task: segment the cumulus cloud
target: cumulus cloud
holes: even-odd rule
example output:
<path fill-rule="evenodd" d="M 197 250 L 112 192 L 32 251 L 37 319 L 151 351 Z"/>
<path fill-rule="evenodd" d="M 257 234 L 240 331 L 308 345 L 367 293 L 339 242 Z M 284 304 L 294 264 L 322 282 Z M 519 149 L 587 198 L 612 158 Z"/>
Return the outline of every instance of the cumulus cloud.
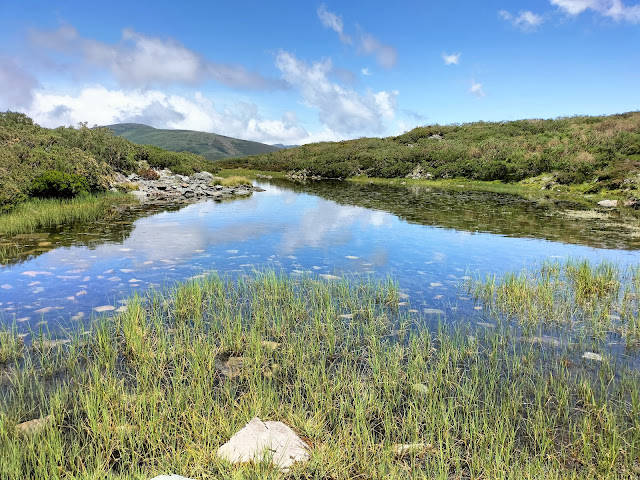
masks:
<path fill-rule="evenodd" d="M 62 125 L 74 125 L 85 121 L 92 125 L 105 125 L 123 122 L 135 122 L 148 124 L 160 128 L 172 128 L 189 129 L 213 132 L 234 137 L 269 143 L 298 144 L 316 140 L 301 126 L 294 112 L 287 112 L 279 119 L 264 119 L 255 104 L 241 102 L 230 106 L 217 107 L 212 101 L 197 92 L 191 97 L 172 95 L 156 90 L 129 90 L 109 89 L 102 86 L 94 86 L 81 89 L 73 95 L 36 90 L 28 113 L 41 125 L 51 127 Z"/>
<path fill-rule="evenodd" d="M 627 21 L 631 23 L 640 23 L 640 4 L 630 5 L 626 5 L 620 0 L 550 0 L 550 3 L 566 13 L 573 16 L 578 15 L 588 10 L 590 10 L 607 17 L 611 18 L 616 21 Z"/>
<path fill-rule="evenodd" d="M 498 13 L 502 19 L 510 23 L 515 27 L 523 31 L 532 31 L 538 28 L 544 21 L 543 17 L 530 11 L 521 11 L 516 15 L 504 10 L 500 10 Z"/>
<path fill-rule="evenodd" d="M 320 121 L 331 130 L 341 135 L 369 132 L 374 133 L 384 131 L 384 121 L 393 119 L 396 108 L 397 91 L 391 91 L 369 92 L 362 94 L 330 81 L 328 75 L 332 69 L 331 60 L 325 60 L 308 65 L 289 52 L 280 51 L 276 59 L 276 66 L 282 73 L 283 78 L 291 85 L 298 89 L 305 104 L 310 107 L 318 110 Z"/>
<path fill-rule="evenodd" d="M 361 71 L 362 75 L 367 76 L 371 76 L 372 74 L 367 66 L 361 69 Z"/>
<path fill-rule="evenodd" d="M 19 109 L 28 105 L 32 102 L 33 89 L 37 87 L 38 83 L 36 79 L 19 64 L 15 59 L 6 57 L 0 57 L 0 110 L 15 109 Z"/>
<path fill-rule="evenodd" d="M 208 60 L 174 40 L 147 36 L 130 29 L 123 30 L 120 42 L 113 45 L 82 37 L 74 27 L 67 25 L 52 31 L 31 30 L 30 35 L 31 42 L 42 49 L 47 49 L 80 56 L 85 63 L 109 70 L 124 87 L 147 87 L 174 84 L 200 84 L 210 79 L 231 87 L 247 89 L 270 89 L 281 88 L 285 85 L 278 80 L 266 78 L 258 73 L 249 71 L 242 66 L 217 63 Z"/>
<path fill-rule="evenodd" d="M 478 97 L 483 97 L 486 95 L 484 91 L 482 83 L 477 82 L 474 80 L 471 85 L 469 92 Z"/>
<path fill-rule="evenodd" d="M 444 60 L 445 65 L 458 65 L 461 55 L 461 53 L 455 53 L 451 54 L 443 53 L 442 56 L 443 62 Z"/>
<path fill-rule="evenodd" d="M 317 14 L 323 26 L 332 30 L 337 33 L 341 42 L 347 44 L 352 44 L 352 38 L 348 35 L 344 33 L 344 27 L 342 17 L 332 12 L 328 11 L 325 4 L 321 4 L 317 10 Z"/>

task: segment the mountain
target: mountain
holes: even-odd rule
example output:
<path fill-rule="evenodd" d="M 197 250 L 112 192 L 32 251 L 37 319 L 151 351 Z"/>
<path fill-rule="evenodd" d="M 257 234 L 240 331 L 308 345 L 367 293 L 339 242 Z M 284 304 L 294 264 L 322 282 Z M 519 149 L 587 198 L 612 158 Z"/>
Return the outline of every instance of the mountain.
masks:
<path fill-rule="evenodd" d="M 277 151 L 278 147 L 251 141 L 243 140 L 211 133 L 189 130 L 157 129 L 147 125 L 135 123 L 121 123 L 106 126 L 116 135 L 121 136 L 136 144 L 153 145 L 168 150 L 179 152 L 185 151 L 201 155 L 210 160 L 218 160 L 223 158 L 262 154 Z"/>

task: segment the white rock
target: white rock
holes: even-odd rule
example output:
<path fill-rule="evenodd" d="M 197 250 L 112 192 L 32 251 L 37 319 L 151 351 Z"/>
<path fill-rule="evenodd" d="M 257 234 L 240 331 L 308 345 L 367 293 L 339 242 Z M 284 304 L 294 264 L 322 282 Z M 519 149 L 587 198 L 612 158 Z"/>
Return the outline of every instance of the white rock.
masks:
<path fill-rule="evenodd" d="M 330 274 L 320 274 L 319 277 L 326 280 L 340 280 L 340 278 L 341 277 Z"/>
<path fill-rule="evenodd" d="M 115 309 L 115 307 L 111 305 L 102 305 L 104 306 L 99 306 L 94 308 L 93 310 L 99 313 L 116 310 Z"/>
<path fill-rule="evenodd" d="M 293 430 L 283 423 L 271 421 L 265 422 L 255 417 L 242 429 L 232 436 L 230 440 L 219 448 L 217 452 L 218 456 L 232 463 L 259 462 L 268 458 L 283 471 L 287 471 L 295 462 L 309 460 L 308 446 L 297 436 Z"/>
<path fill-rule="evenodd" d="M 598 361 L 602 361 L 603 359 L 603 357 L 599 354 L 592 352 L 585 352 L 582 356 L 582 358 L 590 360 Z"/>
<path fill-rule="evenodd" d="M 603 200 L 598 202 L 598 205 L 602 207 L 611 208 L 617 207 L 618 203 L 618 201 L 616 200 Z"/>
<path fill-rule="evenodd" d="M 425 314 L 430 315 L 444 315 L 445 313 L 444 311 L 440 309 L 428 308 L 424 308 L 423 311 Z"/>

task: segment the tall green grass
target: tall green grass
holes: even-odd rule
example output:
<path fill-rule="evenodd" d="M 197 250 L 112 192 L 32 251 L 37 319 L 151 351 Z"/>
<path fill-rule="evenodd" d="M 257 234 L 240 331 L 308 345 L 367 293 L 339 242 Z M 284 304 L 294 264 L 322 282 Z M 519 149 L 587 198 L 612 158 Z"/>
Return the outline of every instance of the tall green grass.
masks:
<path fill-rule="evenodd" d="M 7 236 L 34 232 L 57 227 L 64 224 L 85 223 L 102 219 L 114 206 L 131 203 L 132 199 L 125 195 L 108 193 L 110 194 L 90 195 L 82 196 L 67 200 L 53 199 L 33 199 L 15 206 L 9 213 L 0 214 L 0 235 Z"/>
<path fill-rule="evenodd" d="M 469 290 L 497 316 L 509 320 L 513 319 L 526 328 L 558 326 L 567 327 L 571 333 L 581 333 L 603 339 L 609 334 L 621 335 L 628 345 L 640 345 L 640 266 L 621 268 L 609 262 L 595 264 L 582 260 L 571 260 L 564 262 L 546 262 L 539 268 L 527 269 L 519 273 L 509 273 L 498 279 L 494 276 L 469 282 Z"/>
<path fill-rule="evenodd" d="M 60 479 L 77 478 L 140 479 L 171 472 L 198 479 L 229 478 L 425 478 L 550 479 L 635 478 L 640 470 L 640 397 L 638 372 L 619 367 L 610 358 L 599 364 L 572 365 L 564 355 L 530 344 L 516 344 L 509 329 L 472 332 L 444 327 L 432 332 L 409 320 L 398 309 L 398 291 L 393 283 L 325 282 L 307 278 L 296 280 L 268 272 L 230 282 L 215 277 L 180 285 L 168 292 L 130 300 L 127 312 L 97 324 L 89 335 L 76 335 L 71 343 L 60 347 L 36 338 L 29 354 L 6 364 L 0 376 L 0 479 Z M 281 420 L 296 430 L 311 446 L 311 460 L 282 475 L 266 464 L 233 466 L 215 457 L 215 450 L 255 415 L 267 420 Z M 55 420 L 40 433 L 26 437 L 15 432 L 17 423 L 49 415 Z M 231 379 L 220 374 L 218 366 L 231 356 L 244 358 L 240 375 Z M 400 454 L 396 444 L 418 444 Z"/>

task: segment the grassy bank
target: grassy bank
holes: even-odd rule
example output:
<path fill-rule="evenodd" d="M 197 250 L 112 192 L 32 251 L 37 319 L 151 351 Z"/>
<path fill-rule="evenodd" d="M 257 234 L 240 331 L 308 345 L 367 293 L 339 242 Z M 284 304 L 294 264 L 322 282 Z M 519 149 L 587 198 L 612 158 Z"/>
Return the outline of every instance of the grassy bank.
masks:
<path fill-rule="evenodd" d="M 134 203 L 134 199 L 124 194 L 108 193 L 109 194 L 87 195 L 68 200 L 52 199 L 33 199 L 20 204 L 8 213 L 0 215 L 0 236 L 10 236 L 20 234 L 31 233 L 41 230 L 46 230 L 67 224 L 80 223 L 87 223 L 105 218 L 116 206 Z"/>
<path fill-rule="evenodd" d="M 278 478 L 282 475 L 266 465 L 231 466 L 217 458 L 214 451 L 254 416 L 288 423 L 311 445 L 311 462 L 294 466 L 287 478 L 545 478 L 637 478 L 640 467 L 640 397 L 638 372 L 617 366 L 611 357 L 598 364 L 571 360 L 565 352 L 518 340 L 514 331 L 499 328 L 471 332 L 442 327 L 437 331 L 422 329 L 398 310 L 399 292 L 391 282 L 361 284 L 289 278 L 267 273 L 233 282 L 212 278 L 177 286 L 173 291 L 130 301 L 127 312 L 97 325 L 92 334 L 77 336 L 66 346 L 36 339 L 29 350 L 13 339 L 0 378 L 0 477 L 10 479 L 88 478 L 141 479 L 170 471 L 194 478 Z M 41 431 L 27 435 L 16 433 L 15 424 L 36 418 L 44 418 Z M 230 356 L 243 358 L 236 377 L 222 376 L 220 367 Z M 395 444 L 417 444 L 398 454 Z M 3 335 L 15 338 L 16 332 L 8 331 Z"/>
<path fill-rule="evenodd" d="M 11 210 L 14 206 L 35 196 L 41 196 L 34 192 L 34 187 L 43 176 L 71 179 L 82 186 L 83 191 L 94 193 L 107 191 L 116 173 L 127 174 L 150 167 L 169 168 L 175 173 L 187 175 L 203 170 L 217 172 L 217 167 L 201 156 L 186 152 L 176 153 L 153 146 L 136 145 L 123 138 L 115 136 L 108 128 L 89 128 L 82 124 L 78 128 L 62 127 L 54 129 L 42 128 L 25 115 L 13 112 L 0 112 L 0 213 Z M 48 196 L 69 197 L 54 191 L 60 184 L 51 188 Z"/>
<path fill-rule="evenodd" d="M 347 178 L 357 176 L 388 178 L 408 177 L 441 179 L 462 178 L 477 181 L 499 181 L 512 183 L 534 178 L 546 188 L 574 185 L 587 192 L 618 191 L 623 195 L 632 195 L 638 191 L 640 167 L 640 111 L 611 116 L 562 118 L 551 120 L 525 120 L 506 122 L 479 122 L 457 125 L 434 125 L 416 128 L 399 136 L 383 138 L 364 138 L 348 141 L 315 143 L 271 153 L 221 161 L 222 168 L 245 168 L 286 172 L 296 171 L 328 178 Z"/>

